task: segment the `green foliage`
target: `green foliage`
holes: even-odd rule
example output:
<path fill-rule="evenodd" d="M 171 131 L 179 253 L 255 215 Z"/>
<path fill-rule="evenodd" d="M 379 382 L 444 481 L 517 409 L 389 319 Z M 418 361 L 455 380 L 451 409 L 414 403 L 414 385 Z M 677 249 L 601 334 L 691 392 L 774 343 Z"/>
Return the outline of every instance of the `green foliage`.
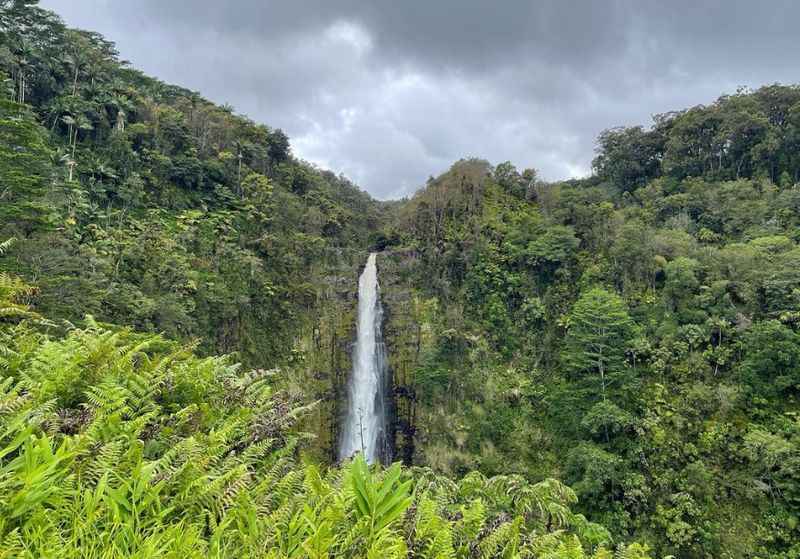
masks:
<path fill-rule="evenodd" d="M 419 348 L 410 358 L 414 379 L 403 390 L 415 397 L 400 417 L 415 434 L 413 460 L 452 474 L 463 474 L 473 467 L 494 475 L 520 473 L 534 480 L 557 476 L 569 482 L 580 498 L 578 509 L 622 539 L 633 537 L 650 543 L 658 553 L 680 557 L 793 557 L 797 552 L 799 506 L 796 497 L 796 417 L 798 413 L 798 328 L 800 324 L 800 275 L 797 135 L 798 87 L 777 85 L 721 98 L 712 105 L 659 116 L 652 128 L 613 129 L 600 135 L 594 177 L 551 184 L 533 181 L 520 196 L 523 178 L 509 163 L 460 162 L 397 210 L 394 229 L 385 235 L 398 241 L 391 257 L 416 295 L 433 301 L 438 311 L 425 319 L 425 333 L 387 342 Z M 399 307 L 389 304 L 389 328 Z"/>
<path fill-rule="evenodd" d="M 746 356 L 741 365 L 741 369 L 745 382 L 755 390 L 757 394 L 775 397 L 784 394 L 797 394 L 800 389 L 800 334 L 774 320 L 770 320 L 755 325 L 745 338 Z"/>
<path fill-rule="evenodd" d="M 36 315 L 31 312 L 25 301 L 34 291 L 32 287 L 27 285 L 17 277 L 0 271 L 0 324 L 17 321 L 26 318 L 31 318 Z M 0 257 L 12 247 L 16 239 L 13 237 L 4 241 L 0 242 Z"/>
<path fill-rule="evenodd" d="M 715 180 L 728 180 L 764 176 L 781 185 L 794 185 L 800 173 L 800 161 L 794 152 L 800 133 L 800 89 L 796 86 L 783 86 L 775 84 L 763 87 L 754 92 L 742 90 L 733 95 L 722 96 L 713 104 L 656 116 L 654 125 L 649 131 L 639 127 L 610 129 L 602 133 L 598 141 L 598 156 L 593 163 L 598 175 L 622 191 L 633 191 L 660 175 L 668 175 L 681 179 L 692 176 Z"/>
<path fill-rule="evenodd" d="M 576 375 L 585 376 L 597 376 L 596 388 L 605 401 L 607 389 L 621 377 L 625 368 L 626 343 L 633 336 L 633 324 L 620 297 L 601 288 L 594 288 L 583 293 L 576 303 L 567 319 L 567 334 L 565 338 L 563 359 L 567 368 Z"/>
<path fill-rule="evenodd" d="M 663 149 L 663 139 L 659 134 L 646 132 L 640 127 L 610 129 L 601 133 L 598 139 L 598 155 L 593 162 L 593 166 L 599 175 L 607 179 L 623 192 L 630 192 L 641 186 L 645 185 L 649 180 L 658 176 L 660 164 L 659 157 Z"/>
<path fill-rule="evenodd" d="M 427 470 L 407 470 L 397 463 L 386 469 L 368 467 L 361 455 L 339 469 L 321 472 L 318 466 L 296 462 L 296 447 L 305 438 L 293 426 L 309 408 L 276 387 L 275 372 L 243 371 L 224 357 L 197 358 L 189 349 L 157 336 L 93 326 L 54 340 L 27 322 L 1 329 L 9 348 L 0 357 L 0 557 L 277 557 L 420 557 L 436 559 L 460 557 L 533 557 L 534 551 L 558 554 L 564 542 L 583 542 L 589 550 L 610 541 L 570 510 L 575 494 L 554 480 L 532 485 L 519 477 L 485 478 L 477 473 L 458 485 Z M 579 543 L 575 557 L 588 557 Z"/>
<path fill-rule="evenodd" d="M 50 162 L 50 150 L 47 145 L 46 134 L 43 128 L 39 126 L 30 110 L 25 106 L 15 103 L 0 95 L 0 223 L 18 221 L 27 230 L 44 220 L 48 209 L 42 200 L 48 186 L 51 171 Z"/>
<path fill-rule="evenodd" d="M 398 483 L 401 473 L 400 464 L 395 464 L 385 472 L 385 477 L 379 485 L 373 482 L 364 459 L 359 455 L 353 462 L 350 473 L 357 511 L 356 517 L 364 526 L 366 534 L 366 545 L 368 549 L 380 547 L 399 555 L 405 552 L 402 539 L 390 533 L 388 528 L 401 517 L 412 501 L 409 491 L 412 481 Z"/>
<path fill-rule="evenodd" d="M 0 557 L 612 557 L 611 542 L 637 539 L 676 557 L 798 557 L 798 478 L 800 354 L 800 90 L 778 84 L 722 97 L 710 105 L 657 116 L 652 128 L 619 128 L 600 133 L 593 178 L 546 184 L 534 172 L 476 159 L 461 160 L 409 200 L 379 205 L 347 180 L 293 158 L 287 135 L 207 102 L 197 94 L 150 79 L 120 62 L 113 44 L 94 32 L 71 30 L 35 2 L 0 0 L 0 239 L 17 239 L 0 244 Z M 369 247 L 380 248 L 398 428 L 405 461 L 435 468 L 368 468 L 361 460 L 328 469 L 296 458 L 327 455 L 333 446 L 338 390 L 347 370 L 355 272 Z M 613 557 L 645 558 L 645 546 L 619 544 Z M 309 444 L 296 422 L 313 425 L 320 440 Z M 324 399 L 313 414 L 304 416 L 302 401 Z M 232 353 L 254 372 L 234 366 L 219 354 Z M 284 376 L 263 371 L 282 364 Z"/>
<path fill-rule="evenodd" d="M 16 248 L 0 260 L 2 268 L 38 285 L 30 303 L 47 317 L 79 323 L 85 315 L 185 340 L 200 339 L 200 349 L 207 354 L 235 352 L 249 365 L 266 366 L 289 359 L 295 339 L 313 324 L 323 290 L 318 288 L 330 275 L 356 266 L 363 258 L 379 205 L 347 180 L 292 158 L 287 135 L 214 105 L 193 93 L 146 77 L 119 60 L 114 45 L 96 33 L 66 29 L 56 15 L 36 7 L 35 2 L 10 2 L 0 5 L 0 31 L 10 39 L 0 49 L 0 82 L 8 76 L 13 95 L 0 94 L 0 237 L 17 236 Z"/>

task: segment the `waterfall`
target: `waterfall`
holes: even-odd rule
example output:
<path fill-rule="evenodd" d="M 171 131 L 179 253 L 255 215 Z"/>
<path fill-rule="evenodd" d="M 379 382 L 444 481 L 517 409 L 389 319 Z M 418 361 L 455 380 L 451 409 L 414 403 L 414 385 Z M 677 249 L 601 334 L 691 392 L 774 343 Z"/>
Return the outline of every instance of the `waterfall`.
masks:
<path fill-rule="evenodd" d="M 343 422 L 338 457 L 343 460 L 360 451 L 369 463 L 377 461 L 388 463 L 391 459 L 391 444 L 388 437 L 387 398 L 389 383 L 385 349 L 381 331 L 383 314 L 377 277 L 376 254 L 371 252 L 359 280 L 357 338 L 353 356 L 353 367 L 348 383 L 348 393 L 347 412 Z"/>

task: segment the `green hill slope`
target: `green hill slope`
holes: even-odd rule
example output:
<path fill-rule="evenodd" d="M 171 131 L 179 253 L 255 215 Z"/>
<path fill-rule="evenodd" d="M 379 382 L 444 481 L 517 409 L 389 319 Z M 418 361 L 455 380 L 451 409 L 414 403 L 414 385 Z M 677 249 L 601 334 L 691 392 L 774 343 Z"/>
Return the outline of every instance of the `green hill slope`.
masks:
<path fill-rule="evenodd" d="M 205 352 L 236 352 L 247 364 L 262 365 L 286 358 L 318 297 L 322 278 L 360 262 L 377 221 L 378 204 L 343 178 L 292 158 L 287 137 L 281 132 L 238 116 L 229 108 L 212 105 L 197 94 L 144 76 L 118 60 L 113 45 L 95 33 L 66 29 L 55 16 L 28 3 L 8 2 L 3 6 L 0 69 L 5 75 L 2 120 L 5 147 L 13 135 L 28 144 L 25 153 L 4 152 L 2 236 L 18 238 L 3 264 L 37 284 L 34 305 L 49 316 L 78 322 L 88 313 L 101 320 L 164 333 L 178 339 L 198 338 Z"/>
<path fill-rule="evenodd" d="M 400 286 L 387 341 L 396 348 L 394 363 L 401 431 L 398 443 L 413 460 L 456 476 L 476 468 L 488 473 L 521 473 L 533 479 L 556 475 L 576 488 L 584 512 L 608 525 L 617 536 L 643 539 L 661 551 L 683 557 L 793 557 L 798 551 L 800 344 L 800 190 L 795 147 L 800 129 L 800 89 L 793 86 L 773 86 L 722 98 L 713 105 L 657 117 L 653 129 L 616 129 L 600 135 L 594 178 L 550 184 L 535 180 L 535 172 L 518 173 L 509 163 L 494 167 L 480 160 L 460 161 L 395 212 L 386 259 Z"/>

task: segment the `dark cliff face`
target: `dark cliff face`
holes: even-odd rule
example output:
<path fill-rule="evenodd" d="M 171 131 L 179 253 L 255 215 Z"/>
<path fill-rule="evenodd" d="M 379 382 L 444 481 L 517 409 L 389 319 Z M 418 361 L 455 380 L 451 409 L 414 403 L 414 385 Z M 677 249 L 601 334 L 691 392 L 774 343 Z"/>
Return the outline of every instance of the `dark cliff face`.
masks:
<path fill-rule="evenodd" d="M 414 372 L 418 364 L 423 335 L 423 322 L 419 316 L 417 300 L 408 278 L 408 273 L 415 258 L 414 252 L 390 250 L 381 253 L 378 260 L 379 277 L 384 314 L 383 338 L 387 349 L 390 377 L 392 381 L 392 430 L 394 434 L 395 457 L 407 464 L 414 464 L 417 404 L 414 383 Z"/>

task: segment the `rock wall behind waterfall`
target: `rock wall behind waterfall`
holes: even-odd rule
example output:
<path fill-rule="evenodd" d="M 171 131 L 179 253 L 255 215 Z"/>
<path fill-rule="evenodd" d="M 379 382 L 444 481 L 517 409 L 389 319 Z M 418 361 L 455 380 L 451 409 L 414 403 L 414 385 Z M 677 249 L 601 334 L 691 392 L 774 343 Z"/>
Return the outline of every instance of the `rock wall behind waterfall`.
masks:
<path fill-rule="evenodd" d="M 394 432 L 395 438 L 396 458 L 408 464 L 416 463 L 415 456 L 417 429 L 417 401 L 414 383 L 414 377 L 421 353 L 431 335 L 426 316 L 430 310 L 429 305 L 411 286 L 408 275 L 414 263 L 415 257 L 413 251 L 385 251 L 379 260 L 379 274 L 381 281 L 384 310 L 384 324 L 383 333 L 388 355 L 389 369 L 393 387 Z"/>
<path fill-rule="evenodd" d="M 308 401 L 319 401 L 300 428 L 314 437 L 306 446 L 306 452 L 317 459 L 331 463 L 336 460 L 339 416 L 346 399 L 346 382 L 352 366 L 352 348 L 356 330 L 357 296 L 359 271 L 368 253 L 362 251 L 341 255 L 317 288 L 315 307 L 311 311 L 303 335 L 296 343 L 297 362 L 290 367 L 293 389 L 302 393 Z"/>
<path fill-rule="evenodd" d="M 368 253 L 362 252 L 345 258 L 332 270 L 318 290 L 316 309 L 303 337 L 298 342 L 298 352 L 302 357 L 293 382 L 311 400 L 320 401 L 301 428 L 314 436 L 305 450 L 316 458 L 331 462 L 337 460 L 337 440 L 347 402 L 347 380 L 351 372 L 354 346 L 356 336 L 358 279 Z M 425 439 L 425 428 L 420 429 L 419 416 L 429 412 L 418 408 L 414 379 L 420 357 L 433 342 L 432 319 L 438 309 L 435 300 L 424 298 L 408 276 L 416 262 L 414 251 L 389 250 L 379 254 L 377 262 L 383 309 L 383 340 L 386 346 L 391 384 L 388 431 L 394 442 L 394 459 L 410 464 L 424 462 L 417 455 L 421 449 L 417 439 Z"/>

